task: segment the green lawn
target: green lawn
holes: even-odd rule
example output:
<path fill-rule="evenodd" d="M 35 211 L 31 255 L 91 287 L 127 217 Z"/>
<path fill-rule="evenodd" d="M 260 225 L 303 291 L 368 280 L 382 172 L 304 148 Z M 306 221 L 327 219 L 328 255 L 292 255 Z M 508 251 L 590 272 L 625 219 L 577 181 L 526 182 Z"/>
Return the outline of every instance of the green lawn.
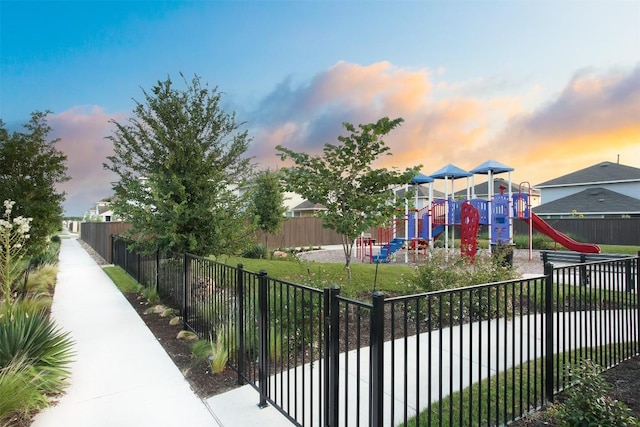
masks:
<path fill-rule="evenodd" d="M 121 292 L 139 292 L 142 286 L 132 277 L 120 267 L 115 266 L 113 267 L 106 267 L 103 269 L 106 273 L 116 285 Z"/>
<path fill-rule="evenodd" d="M 376 264 L 367 264 L 361 263 L 351 264 L 351 282 L 349 283 L 347 274 L 343 263 L 323 263 L 311 261 L 302 261 L 294 259 L 252 259 L 236 257 L 219 257 L 218 261 L 234 266 L 241 262 L 248 271 L 258 272 L 263 269 L 272 277 L 291 282 L 303 284 L 318 288 L 323 288 L 335 285 L 340 286 L 343 295 L 354 298 L 358 297 L 368 299 L 371 292 L 375 290 L 380 290 L 390 296 L 412 294 L 420 291 L 411 283 L 415 277 L 415 268 L 408 265 L 388 264 L 377 264 L 377 277 L 376 276 Z M 600 245 L 603 253 L 637 255 L 640 246 L 608 245 Z"/>
<path fill-rule="evenodd" d="M 417 292 L 410 282 L 415 276 L 414 268 L 407 265 L 389 264 L 378 264 L 376 281 L 376 264 L 367 264 L 361 263 L 351 264 L 351 282 L 348 281 L 348 276 L 343 263 L 324 263 L 309 261 L 302 261 L 291 259 L 276 260 L 266 259 L 251 259 L 235 257 L 219 257 L 218 261 L 234 266 L 242 262 L 245 270 L 256 272 L 264 269 L 270 277 L 318 288 L 323 288 L 335 285 L 340 286 L 342 295 L 349 297 L 359 297 L 368 299 L 372 291 L 377 290 L 383 291 L 389 295 L 402 295 Z"/>

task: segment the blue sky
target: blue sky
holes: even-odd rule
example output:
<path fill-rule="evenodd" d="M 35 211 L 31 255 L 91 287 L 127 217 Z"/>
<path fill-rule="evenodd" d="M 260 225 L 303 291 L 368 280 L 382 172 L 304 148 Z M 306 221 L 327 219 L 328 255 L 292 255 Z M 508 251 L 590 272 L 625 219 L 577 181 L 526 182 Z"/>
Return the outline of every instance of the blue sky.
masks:
<path fill-rule="evenodd" d="M 385 166 L 405 167 L 421 164 L 426 175 L 451 162 L 468 170 L 491 158 L 516 168 L 513 179 L 536 183 L 609 159 L 640 168 L 640 1 L 496 1 L 218 1 L 164 2 L 94 1 L 0 1 L 0 117 L 10 129 L 16 129 L 36 110 L 51 110 L 50 122 L 68 158 L 71 181 L 64 184 L 67 214 L 81 214 L 97 200 L 110 195 L 111 176 L 101 166 L 112 149 L 105 138 L 113 130 L 109 120 L 125 121 L 142 92 L 168 76 L 178 80 L 180 71 L 189 78 L 195 74 L 224 93 L 225 109 L 236 112 L 254 138 L 250 152 L 262 167 L 280 166 L 273 147 L 279 143 L 294 149 L 315 152 L 328 142 L 335 142 L 344 121 L 363 124 L 384 116 L 405 118 L 405 123 L 386 140 L 393 154 Z"/>

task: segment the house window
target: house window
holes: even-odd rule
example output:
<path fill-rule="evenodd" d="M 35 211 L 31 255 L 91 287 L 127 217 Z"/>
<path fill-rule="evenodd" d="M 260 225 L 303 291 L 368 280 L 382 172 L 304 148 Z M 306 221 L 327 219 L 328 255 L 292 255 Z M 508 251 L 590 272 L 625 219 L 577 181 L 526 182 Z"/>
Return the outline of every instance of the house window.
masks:
<path fill-rule="evenodd" d="M 105 222 L 111 222 L 111 216 L 107 215 L 106 217 L 105 215 Z"/>

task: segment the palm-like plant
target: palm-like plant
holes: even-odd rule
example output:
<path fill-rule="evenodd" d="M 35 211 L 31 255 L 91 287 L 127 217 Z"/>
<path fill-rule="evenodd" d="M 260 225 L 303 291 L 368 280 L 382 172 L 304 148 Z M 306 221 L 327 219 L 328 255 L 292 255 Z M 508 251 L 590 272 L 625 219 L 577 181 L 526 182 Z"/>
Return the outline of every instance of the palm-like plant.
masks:
<path fill-rule="evenodd" d="M 72 348 L 73 343 L 68 333 L 64 333 L 46 316 L 45 312 L 29 309 L 29 305 L 16 301 L 13 305 L 4 304 L 0 309 L 0 368 L 4 368 L 10 365 L 14 360 L 22 360 L 31 366 L 38 377 L 38 389 L 44 393 L 56 393 L 66 384 L 66 379 L 69 374 L 68 366 L 73 355 Z"/>

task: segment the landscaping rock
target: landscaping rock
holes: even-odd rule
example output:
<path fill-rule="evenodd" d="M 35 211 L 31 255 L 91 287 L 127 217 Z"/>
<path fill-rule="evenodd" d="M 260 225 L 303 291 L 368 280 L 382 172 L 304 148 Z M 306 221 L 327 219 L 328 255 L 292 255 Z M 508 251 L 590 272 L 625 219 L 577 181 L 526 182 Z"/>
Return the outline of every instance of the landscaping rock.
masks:
<path fill-rule="evenodd" d="M 198 340 L 198 336 L 194 333 L 190 331 L 184 331 L 184 330 L 179 332 L 176 338 L 180 340 L 193 341 L 194 341 Z"/>

